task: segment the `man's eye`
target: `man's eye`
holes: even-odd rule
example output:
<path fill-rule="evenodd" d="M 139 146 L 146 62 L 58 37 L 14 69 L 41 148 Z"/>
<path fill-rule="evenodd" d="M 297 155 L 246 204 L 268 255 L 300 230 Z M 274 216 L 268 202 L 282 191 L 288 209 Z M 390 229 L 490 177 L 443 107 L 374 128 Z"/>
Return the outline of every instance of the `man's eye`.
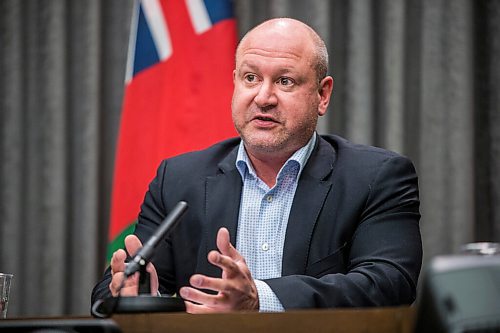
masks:
<path fill-rule="evenodd" d="M 248 74 L 244 76 L 244 80 L 247 82 L 255 82 L 256 80 L 256 75 L 252 74 Z"/>
<path fill-rule="evenodd" d="M 294 84 L 293 80 L 287 77 L 281 77 L 280 79 L 279 77 L 278 84 L 285 86 L 289 86 Z"/>

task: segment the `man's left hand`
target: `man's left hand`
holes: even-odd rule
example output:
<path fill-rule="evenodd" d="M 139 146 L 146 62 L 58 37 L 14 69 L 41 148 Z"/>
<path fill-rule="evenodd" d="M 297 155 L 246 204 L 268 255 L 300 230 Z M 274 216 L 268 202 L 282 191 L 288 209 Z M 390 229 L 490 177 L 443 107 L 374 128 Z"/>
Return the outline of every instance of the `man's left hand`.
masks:
<path fill-rule="evenodd" d="M 259 310 L 259 302 L 257 288 L 243 256 L 238 252 L 230 242 L 229 232 L 225 227 L 218 230 L 217 239 L 217 247 L 220 252 L 212 251 L 208 254 L 208 261 L 212 264 L 222 269 L 222 278 L 214 278 L 199 274 L 193 275 L 190 279 L 190 283 L 192 287 L 184 287 L 180 289 L 180 295 L 185 301 L 187 313 L 201 313 L 224 312 L 242 310 Z M 216 290 L 217 294 L 213 295 L 204 292 L 198 289 Z"/>

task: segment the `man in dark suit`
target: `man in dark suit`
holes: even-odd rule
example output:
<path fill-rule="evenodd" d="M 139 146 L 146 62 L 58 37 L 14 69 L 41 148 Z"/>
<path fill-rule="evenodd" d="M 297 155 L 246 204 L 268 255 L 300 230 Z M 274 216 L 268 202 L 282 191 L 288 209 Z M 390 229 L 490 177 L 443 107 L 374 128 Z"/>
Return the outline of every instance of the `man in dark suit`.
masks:
<path fill-rule="evenodd" d="M 258 26 L 245 35 L 237 48 L 232 109 L 233 120 L 241 138 L 227 140 L 202 151 L 185 154 L 163 161 L 145 197 L 134 234 L 125 239 L 127 251 L 132 254 L 148 239 L 168 212 L 181 200 L 188 202 L 189 210 L 171 236 L 161 244 L 148 270 L 151 274 L 151 294 L 178 292 L 185 301 L 187 312 L 196 313 L 238 310 L 279 311 L 295 308 L 310 308 L 399 305 L 413 303 L 421 262 L 422 252 L 419 228 L 419 206 L 417 176 L 411 162 L 405 157 L 377 148 L 352 144 L 337 136 L 319 136 L 315 132 L 318 117 L 325 114 L 333 87 L 333 78 L 327 75 L 328 58 L 324 42 L 310 27 L 293 19 L 273 19 Z M 124 250 L 115 253 L 103 280 L 93 290 L 92 301 L 110 295 L 137 295 L 137 275 L 129 278 L 120 292 L 118 288 L 123 278 L 126 255 Z"/>

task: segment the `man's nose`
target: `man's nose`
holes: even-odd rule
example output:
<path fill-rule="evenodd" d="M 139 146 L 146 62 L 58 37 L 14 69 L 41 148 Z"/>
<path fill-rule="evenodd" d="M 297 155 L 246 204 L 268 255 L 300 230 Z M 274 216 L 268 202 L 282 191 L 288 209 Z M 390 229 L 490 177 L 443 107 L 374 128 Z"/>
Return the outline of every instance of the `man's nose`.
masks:
<path fill-rule="evenodd" d="M 261 84 L 257 93 L 255 97 L 254 98 L 255 103 L 260 107 L 266 107 L 272 105 L 276 105 L 277 103 L 277 97 L 275 93 L 275 87 L 273 83 L 274 82 L 266 82 L 266 81 Z"/>

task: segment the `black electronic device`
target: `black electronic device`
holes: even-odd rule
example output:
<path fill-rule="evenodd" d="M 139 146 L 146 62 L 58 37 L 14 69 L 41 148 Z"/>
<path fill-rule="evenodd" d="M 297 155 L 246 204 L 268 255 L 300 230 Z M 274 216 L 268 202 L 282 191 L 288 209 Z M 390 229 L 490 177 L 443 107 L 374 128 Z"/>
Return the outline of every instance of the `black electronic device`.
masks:
<path fill-rule="evenodd" d="M 110 316 L 114 313 L 136 313 L 159 312 L 174 312 L 185 311 L 184 301 L 180 297 L 160 296 L 151 296 L 149 288 L 149 275 L 146 271 L 146 267 L 154 254 L 154 250 L 163 239 L 173 230 L 187 210 L 188 206 L 186 202 L 180 201 L 169 213 L 152 236 L 148 240 L 141 249 L 140 248 L 127 265 L 124 274 L 126 278 L 137 272 L 140 272 L 139 296 L 131 297 L 110 297 L 96 301 L 92 306 L 91 312 L 93 316 L 101 318 L 106 318 Z M 122 283 L 122 288 L 125 280 L 125 278 Z"/>
<path fill-rule="evenodd" d="M 171 211 L 162 222 L 155 232 L 134 256 L 132 261 L 128 263 L 124 273 L 127 278 L 142 268 L 140 267 L 145 267 L 152 257 L 155 249 L 161 240 L 163 240 L 166 235 L 173 230 L 183 215 L 186 211 L 188 207 L 187 203 L 181 200 Z"/>
<path fill-rule="evenodd" d="M 439 256 L 433 259 L 424 274 L 422 288 L 417 303 L 417 313 L 415 333 L 442 333 L 448 332 L 459 333 L 500 332 L 500 256 L 496 255 L 489 256 L 469 255 L 456 255 L 452 256 Z"/>

